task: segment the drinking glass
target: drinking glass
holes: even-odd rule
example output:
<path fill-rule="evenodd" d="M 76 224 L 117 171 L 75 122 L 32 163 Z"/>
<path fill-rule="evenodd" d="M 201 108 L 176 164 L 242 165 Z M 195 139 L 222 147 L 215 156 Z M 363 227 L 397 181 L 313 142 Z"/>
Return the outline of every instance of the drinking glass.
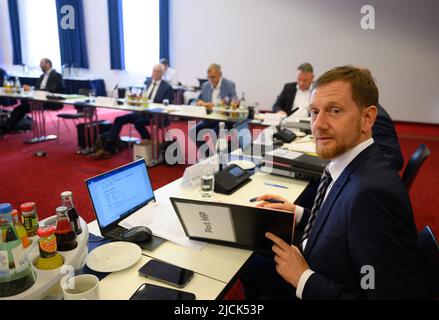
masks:
<path fill-rule="evenodd" d="M 213 166 L 209 166 L 207 165 L 202 168 L 201 181 L 201 186 L 200 193 L 201 191 L 201 196 L 205 198 L 209 198 L 213 197 L 214 193 L 214 178 L 215 170 Z"/>

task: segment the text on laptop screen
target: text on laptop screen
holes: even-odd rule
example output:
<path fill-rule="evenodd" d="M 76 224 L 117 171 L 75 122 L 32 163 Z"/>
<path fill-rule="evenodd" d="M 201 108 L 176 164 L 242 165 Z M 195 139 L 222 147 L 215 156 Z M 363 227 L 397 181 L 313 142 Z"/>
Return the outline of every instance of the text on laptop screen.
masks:
<path fill-rule="evenodd" d="M 147 171 L 145 161 L 141 160 L 111 171 L 86 181 L 87 185 L 100 226 L 104 228 L 119 219 L 132 213 L 145 205 L 153 199 L 154 195 Z"/>

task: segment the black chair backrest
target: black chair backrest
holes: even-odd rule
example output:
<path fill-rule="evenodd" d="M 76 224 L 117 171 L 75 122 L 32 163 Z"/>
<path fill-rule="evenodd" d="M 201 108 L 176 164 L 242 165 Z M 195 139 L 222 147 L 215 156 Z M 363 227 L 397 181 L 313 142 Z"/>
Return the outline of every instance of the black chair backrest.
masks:
<path fill-rule="evenodd" d="M 439 298 L 439 246 L 433 233 L 430 227 L 426 226 L 423 230 L 418 233 L 417 244 L 417 255 L 418 265 L 420 269 L 420 280 L 419 297 L 425 299 L 435 299 Z"/>
<path fill-rule="evenodd" d="M 421 144 L 413 154 L 404 170 L 402 177 L 402 180 L 407 189 L 410 190 L 412 184 L 421 166 L 426 159 L 430 155 L 430 151 L 425 144 Z"/>

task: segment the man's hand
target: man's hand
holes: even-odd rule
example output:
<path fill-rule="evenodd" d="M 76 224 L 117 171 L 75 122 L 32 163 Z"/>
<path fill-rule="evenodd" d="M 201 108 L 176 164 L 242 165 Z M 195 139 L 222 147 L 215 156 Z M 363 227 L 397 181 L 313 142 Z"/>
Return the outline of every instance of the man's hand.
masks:
<path fill-rule="evenodd" d="M 288 114 L 283 111 L 278 111 L 276 114 L 282 117 L 288 116 L 286 115 Z"/>
<path fill-rule="evenodd" d="M 275 255 L 274 259 L 276 263 L 276 270 L 281 277 L 285 279 L 288 283 L 292 284 L 296 289 L 301 275 L 310 268 L 297 247 L 288 244 L 284 241 L 278 237 L 268 232 L 265 235 L 266 237 L 275 243 L 272 248 Z"/>
<path fill-rule="evenodd" d="M 198 106 L 202 106 L 206 108 L 207 110 L 211 110 L 213 108 L 213 104 L 210 102 L 206 102 L 202 100 L 198 100 L 197 103 Z"/>
<path fill-rule="evenodd" d="M 265 194 L 261 196 L 260 196 L 255 200 L 258 201 L 263 201 L 259 203 L 258 202 L 257 207 L 261 207 L 275 209 L 293 212 L 295 211 L 295 205 L 284 198 L 278 195 L 269 194 Z M 271 203 L 264 201 L 268 199 L 274 199 L 283 201 L 285 203 Z"/>

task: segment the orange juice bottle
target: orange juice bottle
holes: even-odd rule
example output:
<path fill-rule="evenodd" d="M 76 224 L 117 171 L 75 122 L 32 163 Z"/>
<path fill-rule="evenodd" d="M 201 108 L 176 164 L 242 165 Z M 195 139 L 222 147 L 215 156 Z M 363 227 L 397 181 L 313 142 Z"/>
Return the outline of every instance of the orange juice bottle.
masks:
<path fill-rule="evenodd" d="M 26 229 L 25 228 L 20 221 L 18 217 L 18 211 L 14 209 L 11 213 L 13 221 L 14 226 L 16 230 L 18 236 L 22 244 L 22 246 L 24 249 L 28 247 L 30 244 L 31 243 L 27 235 Z"/>

